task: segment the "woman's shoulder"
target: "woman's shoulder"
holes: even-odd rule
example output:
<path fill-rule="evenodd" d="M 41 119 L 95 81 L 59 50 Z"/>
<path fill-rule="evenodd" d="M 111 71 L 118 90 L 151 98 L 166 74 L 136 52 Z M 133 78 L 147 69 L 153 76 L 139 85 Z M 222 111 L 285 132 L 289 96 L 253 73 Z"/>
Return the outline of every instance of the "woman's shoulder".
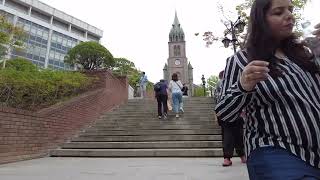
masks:
<path fill-rule="evenodd" d="M 246 50 L 242 50 L 238 51 L 234 54 L 231 56 L 227 58 L 227 64 L 234 64 L 238 65 L 241 69 L 245 69 L 244 68 L 248 63 L 248 55 Z"/>

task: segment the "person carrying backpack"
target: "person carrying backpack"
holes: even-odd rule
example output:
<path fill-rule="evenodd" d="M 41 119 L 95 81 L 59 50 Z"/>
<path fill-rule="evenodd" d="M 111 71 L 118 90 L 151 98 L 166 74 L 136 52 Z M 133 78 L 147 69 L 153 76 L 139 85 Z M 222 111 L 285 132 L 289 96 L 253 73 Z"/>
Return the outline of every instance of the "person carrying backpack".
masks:
<path fill-rule="evenodd" d="M 155 97 L 157 99 L 158 107 L 158 118 L 161 119 L 163 115 L 164 120 L 165 119 L 167 118 L 168 105 L 167 107 L 168 94 L 167 91 L 168 87 L 164 80 L 160 80 L 160 82 L 159 82 L 154 85 Z"/>

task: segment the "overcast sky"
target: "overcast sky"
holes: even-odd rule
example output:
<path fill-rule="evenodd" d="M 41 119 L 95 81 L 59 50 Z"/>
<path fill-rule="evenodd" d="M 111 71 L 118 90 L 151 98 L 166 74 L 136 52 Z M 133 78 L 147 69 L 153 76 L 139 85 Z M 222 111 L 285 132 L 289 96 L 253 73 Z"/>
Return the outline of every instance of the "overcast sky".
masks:
<path fill-rule="evenodd" d="M 175 10 L 177 11 L 178 17 L 185 34 L 187 53 L 187 57 L 193 66 L 194 70 L 194 82 L 198 85 L 201 81 L 201 75 L 204 74 L 206 78 L 212 75 L 218 75 L 219 72 L 224 69 L 226 58 L 234 52 L 230 49 L 224 48 L 221 42 L 217 42 L 209 48 L 206 47 L 201 35 L 204 31 L 212 31 L 217 36 L 222 37 L 225 28 L 221 21 L 224 18 L 218 9 L 218 4 L 222 4 L 227 16 L 233 20 L 237 18 L 236 14 L 232 12 L 235 6 L 244 0 L 133 0 L 55 0 L 40 0 L 43 2 L 103 30 L 104 34 L 101 43 L 112 53 L 114 57 L 123 57 L 135 63 L 136 67 L 147 74 L 150 81 L 155 82 L 163 77 L 163 69 L 168 57 L 168 50 L 169 32 L 173 23 Z M 311 4 L 307 7 L 305 15 L 309 18 L 316 14 L 316 6 L 319 12 L 320 0 L 312 0 Z M 194 35 L 199 32 L 199 36 Z"/>

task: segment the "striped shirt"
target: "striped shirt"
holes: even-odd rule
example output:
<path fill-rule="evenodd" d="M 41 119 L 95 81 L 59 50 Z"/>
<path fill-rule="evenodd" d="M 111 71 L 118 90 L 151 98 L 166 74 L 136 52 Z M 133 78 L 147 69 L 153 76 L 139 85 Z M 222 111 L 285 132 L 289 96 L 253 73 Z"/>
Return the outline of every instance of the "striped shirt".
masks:
<path fill-rule="evenodd" d="M 227 63 L 221 92 L 219 101 L 215 109 L 218 119 L 225 122 L 231 122 L 236 120 L 243 109 L 246 113 L 245 124 L 246 129 L 244 141 L 247 157 L 254 150 L 259 147 L 272 146 L 281 147 L 286 149 L 311 165 L 320 168 L 320 78 L 319 74 L 312 74 L 302 69 L 298 65 L 286 58 L 279 64 L 279 68 L 283 71 L 284 76 L 275 78 L 269 76 L 267 80 L 259 82 L 253 91 L 247 92 L 242 88 L 239 82 L 240 76 L 248 61 L 245 52 L 238 52 L 237 54 L 227 59 Z"/>

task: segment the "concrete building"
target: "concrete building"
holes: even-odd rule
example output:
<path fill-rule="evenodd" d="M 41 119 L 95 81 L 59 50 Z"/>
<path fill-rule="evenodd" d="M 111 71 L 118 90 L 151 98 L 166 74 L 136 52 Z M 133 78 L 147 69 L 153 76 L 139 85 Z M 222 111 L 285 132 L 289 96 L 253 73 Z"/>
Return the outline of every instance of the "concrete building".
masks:
<path fill-rule="evenodd" d="M 185 35 L 177 16 L 177 13 L 175 13 L 174 23 L 172 25 L 171 32 L 170 30 L 169 36 L 169 40 L 168 44 L 169 48 L 169 57 L 163 69 L 164 79 L 170 81 L 173 73 L 177 73 L 179 78 L 181 82 L 187 84 L 189 91 L 189 95 L 193 95 L 193 68 L 186 55 L 186 46 Z"/>
<path fill-rule="evenodd" d="M 103 35 L 103 31 L 89 24 L 67 14 L 48 5 L 37 0 L 0 0 L 0 13 L 6 15 L 8 18 L 14 25 L 22 27 L 27 33 L 27 40 L 25 46 L 27 47 L 22 51 L 11 51 L 10 55 L 12 58 L 17 57 L 24 57 L 40 67 L 44 67 L 45 68 L 50 67 L 54 69 L 71 69 L 68 65 L 64 63 L 64 57 L 70 49 L 80 42 L 91 41 L 95 41 L 99 42 Z"/>

